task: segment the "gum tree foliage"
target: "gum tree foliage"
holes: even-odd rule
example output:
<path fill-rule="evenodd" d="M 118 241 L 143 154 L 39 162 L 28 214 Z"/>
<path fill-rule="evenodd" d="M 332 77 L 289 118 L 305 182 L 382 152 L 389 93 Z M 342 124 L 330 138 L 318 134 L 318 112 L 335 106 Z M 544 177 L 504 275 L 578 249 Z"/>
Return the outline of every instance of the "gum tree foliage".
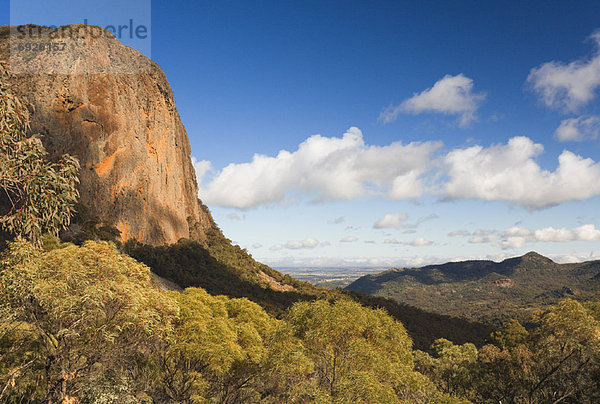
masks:
<path fill-rule="evenodd" d="M 463 402 L 440 394 L 426 377 L 414 370 L 412 354 L 412 342 L 403 326 L 381 310 L 366 309 L 356 302 L 341 300 L 333 303 L 323 300 L 312 302 L 303 302 L 295 304 L 286 316 L 295 336 L 302 341 L 309 357 L 314 362 L 314 370 L 311 376 L 316 386 L 318 395 L 313 397 L 317 402 L 344 403 L 365 402 L 398 403 L 402 402 L 419 403 L 444 403 Z"/>
<path fill-rule="evenodd" d="M 462 397 L 472 397 L 473 377 L 473 371 L 478 355 L 477 349 L 474 344 L 468 343 L 461 345 L 455 345 L 451 341 L 444 339 L 438 339 L 432 345 L 433 356 L 421 351 L 414 351 L 416 369 L 428 375 L 433 382 L 437 385 L 440 390 L 446 393 Z"/>
<path fill-rule="evenodd" d="M 81 247 L 66 244 L 47 252 L 27 242 L 19 241 L 10 244 L 0 260 L 0 307 L 5 313 L 0 322 L 0 402 L 66 402 L 76 396 L 83 402 L 143 402 L 147 396 L 143 393 L 148 387 L 143 384 L 147 359 L 156 343 L 170 333 L 173 319 L 179 313 L 176 302 L 155 288 L 149 268 L 120 253 L 111 244 L 104 242 L 87 242 Z"/>
<path fill-rule="evenodd" d="M 486 347 L 480 353 L 484 371 L 489 369 L 488 375 L 497 376 L 486 379 L 484 375 L 481 393 L 499 399 L 503 396 L 515 402 L 534 403 L 542 402 L 557 403 L 594 403 L 600 400 L 600 340 L 600 323 L 591 310 L 574 300 L 566 299 L 546 311 L 537 313 L 532 320 L 539 325 L 524 336 L 523 329 L 514 324 L 507 327 L 508 343 L 501 347 L 494 346 Z"/>
<path fill-rule="evenodd" d="M 180 315 L 175 322 L 175 331 L 161 348 L 157 350 L 156 361 L 160 377 L 158 393 L 154 396 L 157 402 L 178 402 L 185 403 L 218 402 L 222 403 L 265 402 L 280 403 L 298 395 L 298 388 L 303 385 L 307 374 L 312 368 L 310 361 L 304 356 L 301 344 L 292 338 L 284 323 L 270 316 L 258 305 L 246 299 L 230 299 L 224 296 L 212 296 L 202 289 L 190 287 L 183 292 L 170 295 L 179 303 Z"/>
<path fill-rule="evenodd" d="M 576 402 L 580 403 L 600 401 L 600 382 L 600 323 L 594 315 L 580 303 L 574 300 L 567 299 L 560 302 L 549 310 L 537 314 L 534 319 L 540 326 L 532 332 L 531 345 L 537 365 L 535 369 L 535 383 L 529 389 L 527 395 L 530 403 L 543 401 L 562 402 Z"/>
<path fill-rule="evenodd" d="M 458 403 L 465 402 L 440 393 L 427 378 L 413 369 L 410 339 L 402 326 L 381 310 L 371 310 L 347 300 L 330 303 L 324 300 L 296 303 L 281 321 L 268 315 L 260 306 L 245 299 L 232 299 L 222 296 L 212 296 L 200 288 L 188 288 L 182 293 L 173 293 L 172 297 L 179 302 L 180 315 L 176 321 L 174 332 L 157 352 L 155 361 L 159 376 L 158 391 L 152 396 L 158 402 L 200 403 L 205 402 L 236 403 L 339 403 L 362 402 Z"/>
<path fill-rule="evenodd" d="M 584 305 L 574 300 L 567 299 L 543 311 L 538 312 L 532 319 L 535 328 L 527 330 L 516 321 L 508 321 L 502 330 L 492 334 L 491 343 L 483 347 L 477 352 L 468 344 L 457 346 L 448 341 L 440 340 L 433 345 L 434 357 L 422 352 L 416 352 L 417 368 L 434 381 L 440 390 L 479 403 L 517 403 L 521 404 L 550 403 L 590 404 L 600 402 L 600 303 L 591 302 Z"/>
<path fill-rule="evenodd" d="M 78 195 L 77 189 L 79 164 L 75 157 L 65 155 L 55 162 L 46 161 L 47 153 L 38 135 L 28 136 L 29 126 L 29 113 L 26 104 L 11 91 L 7 83 L 8 73 L 5 66 L 0 66 L 0 227 L 9 234 L 24 237 L 37 243 L 45 232 L 55 234 L 69 224 Z"/>

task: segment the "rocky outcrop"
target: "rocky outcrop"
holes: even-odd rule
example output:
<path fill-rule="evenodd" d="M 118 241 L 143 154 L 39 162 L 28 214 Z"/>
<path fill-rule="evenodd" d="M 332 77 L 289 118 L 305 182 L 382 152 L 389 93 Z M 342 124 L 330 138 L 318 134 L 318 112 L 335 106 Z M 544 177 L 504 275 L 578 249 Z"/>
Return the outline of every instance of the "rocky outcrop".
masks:
<path fill-rule="evenodd" d="M 26 98 L 33 108 L 30 131 L 42 134 L 44 144 L 52 156 L 68 153 L 78 157 L 81 163 L 80 186 L 81 202 L 85 205 L 107 225 L 117 227 L 123 240 L 136 239 L 144 243 L 156 245 L 175 242 L 182 237 L 203 238 L 204 231 L 211 226 L 211 219 L 202 209 L 197 200 L 198 188 L 190 156 L 191 151 L 187 134 L 176 109 L 171 89 L 163 72 L 157 65 L 137 51 L 122 44 L 111 35 L 89 35 L 90 30 L 81 30 L 73 36 L 61 37 L 60 41 L 67 44 L 62 52 L 11 52 L 10 33 L 16 34 L 17 26 L 0 26 L 0 60 L 10 61 L 11 66 L 19 66 L 12 82 L 15 91 Z M 49 28 L 34 27 L 40 34 L 39 43 L 52 41 L 57 31 Z"/>
<path fill-rule="evenodd" d="M 491 281 L 489 283 L 494 286 L 506 288 L 511 288 L 515 286 L 515 284 L 513 280 L 509 278 L 505 278 L 503 279 L 499 279 Z"/>

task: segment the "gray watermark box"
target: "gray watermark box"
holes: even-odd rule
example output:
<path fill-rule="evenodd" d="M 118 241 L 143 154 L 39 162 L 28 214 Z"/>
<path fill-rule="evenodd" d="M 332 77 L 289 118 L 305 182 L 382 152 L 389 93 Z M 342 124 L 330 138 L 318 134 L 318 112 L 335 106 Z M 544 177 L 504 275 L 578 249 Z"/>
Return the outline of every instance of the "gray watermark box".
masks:
<path fill-rule="evenodd" d="M 151 68 L 151 0 L 82 0 L 78 1 L 54 0 L 12 0 L 10 6 L 10 69 L 12 74 L 63 74 L 67 75 L 90 74 L 136 74 L 149 72 Z"/>

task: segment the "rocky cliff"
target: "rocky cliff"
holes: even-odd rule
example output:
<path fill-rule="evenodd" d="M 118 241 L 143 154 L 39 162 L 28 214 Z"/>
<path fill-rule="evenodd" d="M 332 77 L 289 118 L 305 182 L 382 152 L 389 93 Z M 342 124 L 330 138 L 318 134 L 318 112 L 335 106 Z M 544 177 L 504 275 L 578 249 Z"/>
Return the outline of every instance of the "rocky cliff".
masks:
<path fill-rule="evenodd" d="M 106 225 L 116 227 L 124 240 L 134 238 L 144 243 L 156 245 L 175 242 L 182 237 L 203 238 L 204 231 L 211 225 L 211 220 L 201 208 L 197 199 L 198 188 L 191 160 L 189 141 L 177 111 L 170 86 L 162 70 L 154 63 L 137 51 L 122 44 L 111 35 L 91 35 L 89 31 L 75 25 L 54 29 L 31 26 L 37 31 L 36 43 L 65 42 L 64 49 L 54 52 L 18 51 L 14 39 L 19 27 L 11 26 L 0 27 L 0 60 L 7 61 L 17 74 L 12 77 L 14 90 L 28 100 L 32 107 L 31 131 L 42 135 L 44 144 L 52 156 L 68 153 L 78 157 L 81 163 L 80 184 L 81 202 Z M 57 40 L 57 30 L 71 29 L 74 35 L 63 35 Z"/>

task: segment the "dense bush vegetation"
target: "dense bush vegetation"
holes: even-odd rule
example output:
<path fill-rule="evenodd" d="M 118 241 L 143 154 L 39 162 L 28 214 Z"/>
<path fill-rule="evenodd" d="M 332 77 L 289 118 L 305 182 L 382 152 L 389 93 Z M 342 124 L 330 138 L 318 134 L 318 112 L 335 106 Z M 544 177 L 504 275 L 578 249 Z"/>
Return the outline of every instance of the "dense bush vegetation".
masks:
<path fill-rule="evenodd" d="M 537 325 L 528 331 L 515 320 L 507 322 L 502 330 L 492 334 L 492 344 L 486 345 L 478 351 L 472 344 L 454 345 L 448 340 L 439 340 L 433 345 L 435 356 L 420 351 L 415 353 L 417 369 L 430 377 L 441 391 L 479 403 L 600 403 L 600 311 L 598 302 L 584 305 L 569 298 L 546 310 L 538 312 L 531 320 Z"/>
<path fill-rule="evenodd" d="M 155 345 L 170 333 L 172 320 L 179 312 L 176 303 L 164 296 L 153 287 L 151 274 L 146 267 L 127 256 L 119 254 L 110 244 L 90 242 L 81 247 L 71 245 L 44 252 L 23 241 L 11 244 L 3 254 L 0 264 L 0 307 L 5 314 L 0 320 L 0 369 L 3 390 L 0 394 L 0 402 L 19 402 L 22 397 L 32 401 L 60 402 L 74 396 L 93 398 L 92 403 L 119 397 L 127 398 L 144 387 L 135 385 L 141 380 L 136 375 Z"/>
<path fill-rule="evenodd" d="M 368 309 L 348 300 L 332 303 L 322 300 L 294 304 L 279 321 L 249 300 L 210 295 L 202 289 L 189 288 L 182 292 L 160 292 L 153 283 L 150 270 L 105 242 L 86 242 L 80 247 L 70 244 L 46 243 L 48 252 L 23 241 L 16 241 L 5 250 L 0 261 L 0 386 L 0 401 L 7 402 L 153 402 L 331 402 L 453 402 L 450 396 L 440 393 L 426 377 L 414 370 L 411 341 L 402 325 L 383 312 Z"/>
<path fill-rule="evenodd" d="M 0 261 L 0 402 L 167 402 L 282 403 L 328 402 L 493 403 L 592 403 L 600 401 L 600 304 L 565 300 L 530 319 L 536 326 L 528 331 L 516 321 L 507 322 L 502 330 L 492 333 L 489 344 L 478 349 L 470 343 L 456 345 L 442 338 L 434 343 L 430 353 L 412 350 L 412 342 L 404 326 L 382 310 L 368 309 L 347 298 L 295 302 L 278 320 L 252 301 L 212 295 L 202 289 L 191 287 L 181 292 L 160 292 L 149 269 L 106 242 L 86 242 L 80 247 L 46 238 L 43 249 L 21 240 L 10 244 Z"/>

